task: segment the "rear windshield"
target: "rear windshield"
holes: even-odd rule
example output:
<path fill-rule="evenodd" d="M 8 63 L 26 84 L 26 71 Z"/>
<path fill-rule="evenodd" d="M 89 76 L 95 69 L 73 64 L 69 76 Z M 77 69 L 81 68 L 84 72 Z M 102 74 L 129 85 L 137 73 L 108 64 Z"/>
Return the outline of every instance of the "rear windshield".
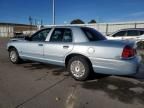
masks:
<path fill-rule="evenodd" d="M 81 27 L 83 28 L 81 28 L 82 30 L 85 34 L 89 40 L 89 41 L 93 41 L 106 40 L 106 38 L 99 32 L 92 28 Z"/>

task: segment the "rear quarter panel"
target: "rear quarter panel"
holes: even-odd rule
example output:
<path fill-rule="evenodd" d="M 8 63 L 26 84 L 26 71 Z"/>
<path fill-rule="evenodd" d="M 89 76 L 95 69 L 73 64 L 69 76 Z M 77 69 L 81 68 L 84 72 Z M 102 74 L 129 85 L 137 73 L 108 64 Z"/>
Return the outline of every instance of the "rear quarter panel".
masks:
<path fill-rule="evenodd" d="M 132 58 L 134 59 L 127 60 L 123 60 L 121 57 L 123 50 L 123 48 L 127 45 L 133 46 L 135 44 L 132 44 L 128 42 L 109 41 L 107 41 L 107 40 L 105 41 L 91 42 L 79 43 L 75 44 L 74 47 L 73 51 L 70 53 L 77 53 L 85 56 L 89 58 L 92 64 L 93 68 L 93 70 L 97 73 L 109 74 L 120 75 L 126 75 L 135 73 L 137 69 L 138 63 L 139 63 L 137 57 Z"/>
<path fill-rule="evenodd" d="M 96 42 L 87 42 L 79 43 L 75 43 L 74 46 L 72 53 L 79 53 L 89 57 L 99 58 L 112 59 L 116 59 L 120 58 L 123 50 L 123 46 L 124 48 L 125 44 L 123 44 L 115 42 L 111 43 L 112 42 L 102 41 L 98 41 Z"/>

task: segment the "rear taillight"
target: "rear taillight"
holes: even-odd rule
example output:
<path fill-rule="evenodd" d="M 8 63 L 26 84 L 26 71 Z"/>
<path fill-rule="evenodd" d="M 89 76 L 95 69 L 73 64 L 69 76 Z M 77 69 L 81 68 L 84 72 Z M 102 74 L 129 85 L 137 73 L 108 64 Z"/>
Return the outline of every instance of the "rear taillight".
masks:
<path fill-rule="evenodd" d="M 128 58 L 132 57 L 136 55 L 136 50 L 129 46 L 125 46 L 122 53 L 122 58 Z"/>

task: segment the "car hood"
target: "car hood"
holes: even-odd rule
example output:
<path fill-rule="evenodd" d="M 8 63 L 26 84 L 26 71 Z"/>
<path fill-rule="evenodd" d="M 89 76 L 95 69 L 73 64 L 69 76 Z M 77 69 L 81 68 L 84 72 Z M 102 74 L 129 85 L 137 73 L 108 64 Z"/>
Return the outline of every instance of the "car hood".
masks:
<path fill-rule="evenodd" d="M 10 41 L 24 41 L 26 39 L 24 38 L 14 38 L 10 39 Z"/>

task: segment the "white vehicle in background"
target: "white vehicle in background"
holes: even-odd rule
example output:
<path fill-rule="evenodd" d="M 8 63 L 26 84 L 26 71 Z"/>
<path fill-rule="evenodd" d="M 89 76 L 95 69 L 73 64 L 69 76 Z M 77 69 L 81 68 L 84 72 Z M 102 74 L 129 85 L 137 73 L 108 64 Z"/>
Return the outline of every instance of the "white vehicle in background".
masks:
<path fill-rule="evenodd" d="M 144 41 L 144 28 L 129 28 L 127 29 L 123 29 L 115 32 L 108 36 L 107 35 L 107 39 L 114 40 L 131 40 L 137 42 L 135 43 L 142 41 Z"/>

